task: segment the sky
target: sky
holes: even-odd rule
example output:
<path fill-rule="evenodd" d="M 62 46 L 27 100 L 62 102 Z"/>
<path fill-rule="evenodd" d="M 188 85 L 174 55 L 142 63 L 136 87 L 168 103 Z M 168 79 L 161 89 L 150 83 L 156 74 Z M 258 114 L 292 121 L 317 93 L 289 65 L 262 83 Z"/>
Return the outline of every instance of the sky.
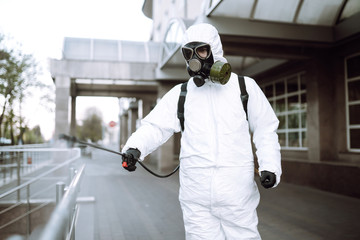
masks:
<path fill-rule="evenodd" d="M 61 55 L 64 37 L 71 37 L 105 39 L 136 41 L 149 41 L 152 27 L 152 20 L 146 17 L 142 11 L 144 0 L 0 0 L 0 31 L 10 44 L 16 43 L 23 53 L 32 54 L 39 63 L 42 69 L 42 73 L 38 78 L 41 82 L 54 87 L 48 67 L 48 59 L 61 59 Z M 54 131 L 55 113 L 49 111 L 40 105 L 38 97 L 35 93 L 32 98 L 26 102 L 22 111 L 30 127 L 40 125 L 43 134 L 46 139 L 50 139 Z M 77 120 L 81 120 L 84 115 L 84 111 L 90 107 L 96 107 L 102 110 L 103 119 L 105 123 L 112 121 L 118 122 L 118 111 L 118 99 L 112 98 L 77 97 Z"/>

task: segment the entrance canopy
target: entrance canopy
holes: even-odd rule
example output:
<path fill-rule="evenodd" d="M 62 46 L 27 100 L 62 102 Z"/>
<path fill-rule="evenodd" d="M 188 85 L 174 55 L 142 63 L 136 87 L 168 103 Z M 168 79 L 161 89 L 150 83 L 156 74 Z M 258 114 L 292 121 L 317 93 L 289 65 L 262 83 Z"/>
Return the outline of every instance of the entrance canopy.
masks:
<path fill-rule="evenodd" d="M 164 38 L 163 53 L 160 65 L 161 69 L 173 68 L 184 64 L 180 51 L 182 34 L 189 25 L 199 22 L 205 22 L 214 25 L 218 30 L 222 40 L 225 56 L 232 66 L 234 71 L 243 75 L 253 76 L 272 68 L 293 60 L 305 60 L 328 49 L 340 44 L 350 38 L 360 34 L 360 1 L 355 0 L 242 0 L 210 0 L 205 2 L 203 10 L 204 14 L 198 17 L 194 23 L 179 20 L 170 22 L 167 33 Z M 143 11 L 148 17 L 152 17 L 150 9 L 153 0 L 145 0 Z"/>
<path fill-rule="evenodd" d="M 51 73 L 54 78 L 61 76 L 65 76 L 71 78 L 70 92 L 71 96 L 99 96 L 153 98 L 157 91 L 157 84 L 155 76 L 155 72 L 160 44 L 151 42 L 135 42 L 111 40 L 72 38 L 64 38 L 63 56 L 61 60 L 51 59 Z"/>

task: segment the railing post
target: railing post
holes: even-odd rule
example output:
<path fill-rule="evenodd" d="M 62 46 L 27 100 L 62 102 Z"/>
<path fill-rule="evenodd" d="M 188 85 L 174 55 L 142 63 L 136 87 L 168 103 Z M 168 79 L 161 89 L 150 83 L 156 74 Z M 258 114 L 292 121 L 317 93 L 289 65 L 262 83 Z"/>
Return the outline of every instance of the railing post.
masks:
<path fill-rule="evenodd" d="M 4 167 L 2 168 L 3 174 L 3 182 L 5 185 L 6 181 L 6 174 L 7 170 L 6 167 Z M 6 163 L 5 162 L 5 164 L 6 164 Z"/>
<path fill-rule="evenodd" d="M 71 184 L 71 182 L 73 179 L 75 175 L 75 169 L 76 168 L 72 167 L 71 166 L 69 174 L 70 178 L 69 184 L 70 182 Z"/>
<path fill-rule="evenodd" d="M 17 160 L 17 186 L 20 186 L 21 184 L 20 169 L 21 164 L 20 161 L 20 154 L 18 154 L 16 158 Z M 17 199 L 20 203 L 20 188 L 17 192 Z"/>
<path fill-rule="evenodd" d="M 27 212 L 29 213 L 31 209 L 30 204 L 30 185 L 27 185 Z M 27 217 L 27 237 L 29 237 L 31 232 L 31 214 L 28 214 Z"/>
<path fill-rule="evenodd" d="M 61 182 L 58 182 L 56 185 L 56 205 L 58 205 L 59 204 L 61 200 L 64 195 L 65 191 L 65 183 Z"/>

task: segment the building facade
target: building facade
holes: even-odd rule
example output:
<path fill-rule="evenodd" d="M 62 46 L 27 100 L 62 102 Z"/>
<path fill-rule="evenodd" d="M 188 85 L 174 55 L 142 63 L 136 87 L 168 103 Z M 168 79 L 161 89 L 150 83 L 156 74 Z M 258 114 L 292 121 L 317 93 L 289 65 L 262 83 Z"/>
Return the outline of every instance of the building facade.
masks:
<path fill-rule="evenodd" d="M 357 185 L 360 173 L 360 3 L 355 1 L 325 1 L 321 3 L 316 1 L 233 1 L 229 0 L 217 1 L 193 1 L 181 0 L 175 1 L 153 0 L 144 2 L 144 13 L 154 21 L 153 40 L 162 40 L 163 48 L 159 67 L 169 69 L 184 66 L 177 54 L 182 33 L 189 25 L 200 22 L 207 22 L 216 26 L 223 41 L 224 53 L 236 73 L 254 78 L 263 90 L 274 109 L 280 121 L 278 132 L 280 144 L 282 148 L 283 181 L 310 186 L 325 190 L 353 196 L 360 197 L 360 189 Z M 152 13 L 148 8 L 152 4 Z"/>
<path fill-rule="evenodd" d="M 150 42 L 144 43 L 145 51 L 151 53 L 149 59 L 132 62 L 120 57 L 121 49 L 131 49 L 120 47 L 120 42 L 103 43 L 102 47 L 112 45 L 111 55 L 116 51 L 119 55 L 108 58 L 90 59 L 91 54 L 84 59 L 68 56 L 60 61 L 52 61 L 52 72 L 57 88 L 57 121 L 56 132 L 73 131 L 67 119 L 74 123 L 75 96 L 100 95 L 133 98 L 133 102 L 121 110 L 120 121 L 120 145 L 124 144 L 131 133 L 135 130 L 140 118 L 146 115 L 161 97 L 175 85 L 188 80 L 185 63 L 180 51 L 182 35 L 190 25 L 202 22 L 211 23 L 217 28 L 223 43 L 224 54 L 235 73 L 253 78 L 263 90 L 274 109 L 280 121 L 278 132 L 281 148 L 283 172 L 282 181 L 309 186 L 328 191 L 360 198 L 360 189 L 357 184 L 360 179 L 360 2 L 356 0 L 330 0 L 324 1 L 294 0 L 144 0 L 143 13 L 153 20 L 153 29 Z M 178 164 L 180 133 L 176 135 L 148 157 L 148 161 L 156 164 L 159 170 L 167 171 Z M 109 87 L 105 84 L 96 85 L 79 81 L 83 78 L 117 82 Z M 73 98 L 70 110 L 65 106 L 69 97 Z M 77 71 L 88 67 L 92 70 L 81 72 Z M 123 80 L 129 80 L 132 84 L 125 85 Z M 140 47 L 133 46 L 133 52 Z"/>

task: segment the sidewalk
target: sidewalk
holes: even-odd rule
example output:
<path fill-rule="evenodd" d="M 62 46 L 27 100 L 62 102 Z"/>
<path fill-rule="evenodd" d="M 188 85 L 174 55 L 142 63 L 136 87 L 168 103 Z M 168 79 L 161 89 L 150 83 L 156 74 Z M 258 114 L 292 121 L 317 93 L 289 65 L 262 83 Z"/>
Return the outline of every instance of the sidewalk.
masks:
<path fill-rule="evenodd" d="M 111 240 L 133 240 L 137 239 L 146 240 L 181 240 L 185 239 L 182 215 L 178 198 L 178 191 L 179 185 L 178 174 L 164 179 L 157 178 L 146 172 L 138 165 L 136 172 L 130 173 L 122 169 L 120 156 L 98 150 L 94 150 L 92 159 L 88 159 L 80 195 L 86 197 L 91 196 L 95 198 L 95 202 L 80 205 L 79 223 L 83 222 L 77 228 L 78 239 Z M 267 190 L 260 187 L 261 201 L 258 208 L 259 222 L 259 230 L 263 240 L 318 240 L 322 239 L 331 240 L 351 240 L 360 239 L 360 226 L 358 221 L 360 214 L 360 199 L 352 198 L 285 183 L 281 183 L 276 189 Z"/>

